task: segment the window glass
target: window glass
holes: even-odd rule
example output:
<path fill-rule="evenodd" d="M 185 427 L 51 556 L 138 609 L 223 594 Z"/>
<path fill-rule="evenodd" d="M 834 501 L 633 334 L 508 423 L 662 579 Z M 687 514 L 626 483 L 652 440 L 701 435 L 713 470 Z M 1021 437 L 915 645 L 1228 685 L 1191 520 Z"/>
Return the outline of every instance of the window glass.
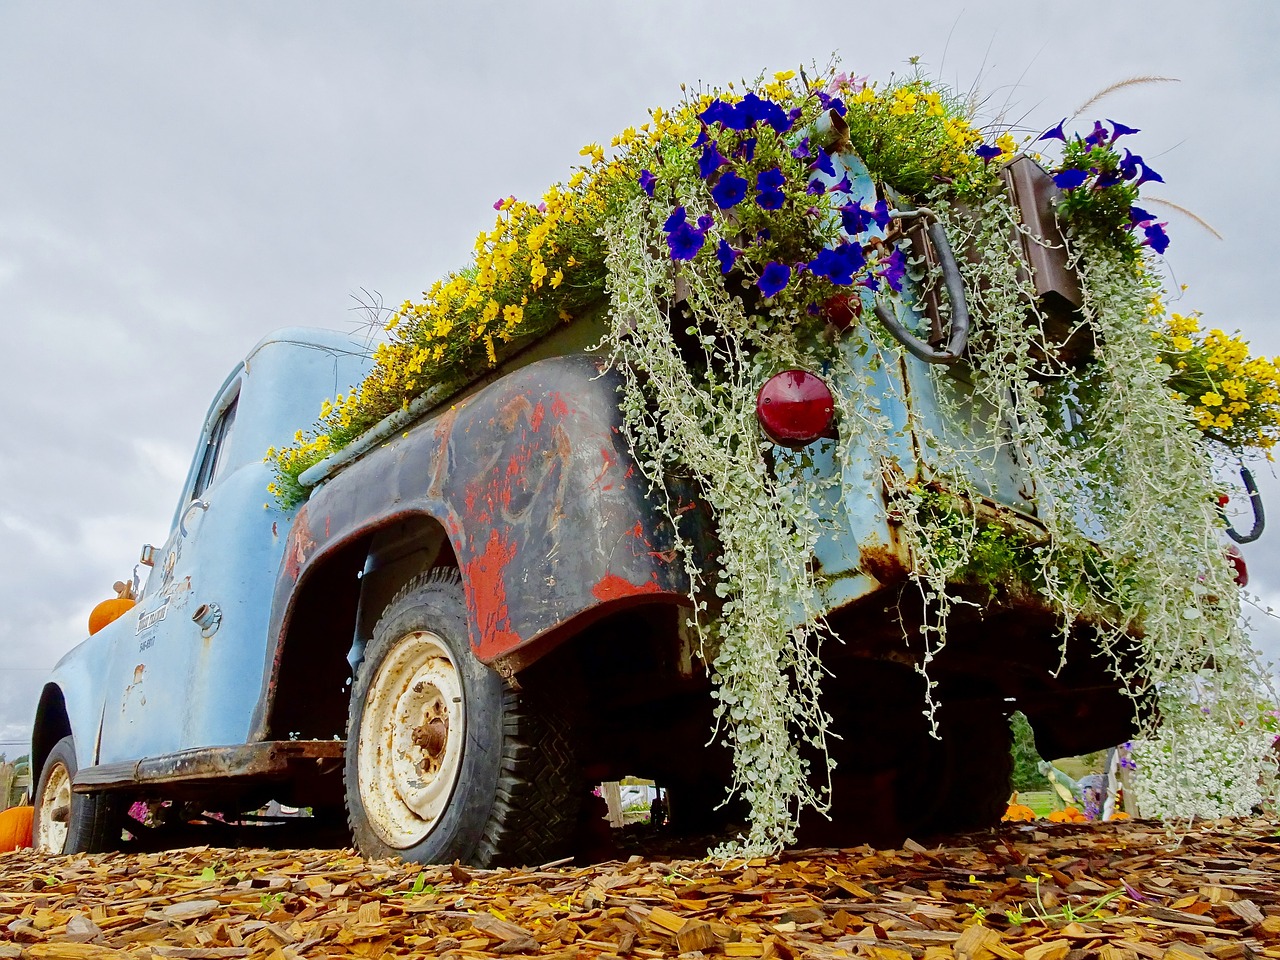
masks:
<path fill-rule="evenodd" d="M 238 400 L 238 395 L 220 415 L 209 434 L 200 468 L 192 494 L 192 499 L 199 498 L 218 476 L 219 469 L 225 458 L 235 419 Z"/>

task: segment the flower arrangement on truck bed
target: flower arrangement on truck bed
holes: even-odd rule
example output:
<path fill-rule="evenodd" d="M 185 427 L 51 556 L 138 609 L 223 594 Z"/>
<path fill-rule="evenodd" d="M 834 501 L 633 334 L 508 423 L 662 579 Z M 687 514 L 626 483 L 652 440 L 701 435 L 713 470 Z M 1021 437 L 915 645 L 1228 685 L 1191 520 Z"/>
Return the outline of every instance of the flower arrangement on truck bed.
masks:
<path fill-rule="evenodd" d="M 735 753 L 735 783 L 753 809 L 748 851 L 772 850 L 790 841 L 800 807 L 825 805 L 822 771 L 809 770 L 800 742 L 823 748 L 828 720 L 819 699 L 825 625 L 810 556 L 823 531 L 842 520 L 816 510 L 826 487 L 854 484 L 847 469 L 821 478 L 779 432 L 762 433 L 756 405 L 763 384 L 779 370 L 826 370 L 839 437 L 822 441 L 839 463 L 854 443 L 886 452 L 892 427 L 857 360 L 899 348 L 880 320 L 941 378 L 962 352 L 973 394 L 1009 430 L 1003 439 L 1034 479 L 1043 542 L 998 535 L 962 505 L 979 493 L 977 439 L 926 428 L 935 485 L 902 477 L 891 492 L 928 614 L 920 638 L 924 673 L 946 643 L 948 616 L 961 599 L 952 585 L 970 576 L 1017 577 L 1059 611 L 1064 635 L 1084 619 L 1147 723 L 1135 788 L 1144 812 L 1171 817 L 1246 812 L 1270 790 L 1269 735 L 1259 723 L 1260 675 L 1240 623 L 1239 590 L 1220 539 L 1225 527 L 1214 460 L 1269 449 L 1280 436 L 1280 371 L 1235 338 L 1167 310 L 1156 264 L 1170 239 L 1138 195 L 1158 174 L 1128 147 L 1139 131 L 1108 120 L 1074 135 L 1065 121 L 1039 138 L 1037 148 L 1060 151 L 1053 173 L 1066 260 L 1080 288 L 1065 331 L 1044 305 L 1024 261 L 1027 230 L 1007 184 L 1017 156 L 1010 134 L 983 134 L 969 102 L 921 74 L 877 84 L 829 70 L 816 77 L 784 71 L 766 82 L 702 93 L 601 145 L 583 147 L 584 164 L 537 203 L 500 199 L 495 229 L 476 238 L 474 263 L 399 308 L 368 380 L 324 406 L 316 429 L 271 454 L 280 472 L 272 491 L 288 506 L 306 498 L 301 473 L 431 388 L 460 386 L 497 361 L 507 342 L 544 333 L 609 301 L 607 348 L 626 385 L 621 401 L 629 443 L 660 500 L 670 471 L 693 477 L 715 518 L 721 552 L 714 572 L 699 568 L 685 543 L 697 628 L 715 685 L 719 728 Z M 936 298 L 934 312 L 953 336 L 924 340 L 907 328 L 938 274 L 902 227 L 914 218 L 951 249 L 972 319 L 966 346 L 956 296 Z"/>

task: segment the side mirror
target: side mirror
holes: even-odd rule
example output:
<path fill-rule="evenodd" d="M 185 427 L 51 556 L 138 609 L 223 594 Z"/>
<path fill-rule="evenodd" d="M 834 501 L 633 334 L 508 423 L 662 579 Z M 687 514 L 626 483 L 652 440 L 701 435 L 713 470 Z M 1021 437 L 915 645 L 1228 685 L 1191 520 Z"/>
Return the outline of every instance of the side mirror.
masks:
<path fill-rule="evenodd" d="M 156 548 L 150 544 L 144 544 L 141 550 L 139 562 L 149 567 L 153 567 L 155 562 Z"/>

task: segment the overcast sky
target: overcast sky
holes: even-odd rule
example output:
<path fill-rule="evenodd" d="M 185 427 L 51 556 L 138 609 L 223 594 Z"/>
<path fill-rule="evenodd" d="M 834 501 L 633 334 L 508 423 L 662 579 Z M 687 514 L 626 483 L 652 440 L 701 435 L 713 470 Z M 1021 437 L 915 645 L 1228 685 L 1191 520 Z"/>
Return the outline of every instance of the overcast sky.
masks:
<path fill-rule="evenodd" d="M 1191 284 L 1180 307 L 1202 309 L 1211 325 L 1245 331 L 1259 353 L 1280 354 L 1276 314 L 1277 122 L 1280 118 L 1280 3 L 1207 3 L 1201 0 L 955 3 L 608 2 L 337 3 L 325 2 L 113 3 L 0 0 L 0 320 L 7 356 L 0 432 L 0 752 L 21 753 L 45 671 L 84 636 L 88 611 L 131 571 L 142 542 L 163 543 L 204 412 L 227 372 L 262 335 L 284 324 L 354 329 L 352 294 L 364 287 L 397 304 L 465 262 L 477 230 L 490 226 L 499 196 L 535 197 L 579 161 L 578 148 L 645 120 L 645 107 L 674 104 L 681 83 L 721 83 L 840 56 L 848 70 L 883 80 L 913 57 L 961 89 L 976 86 L 1027 128 L 1045 129 L 1112 82 L 1138 75 L 1176 76 L 1181 82 L 1134 86 L 1103 101 L 1096 113 L 1143 129 L 1134 146 L 1167 180 L 1153 193 L 1193 210 L 1225 235 L 1222 241 L 1171 213 L 1168 264 L 1177 282 Z M 1259 595 L 1280 607 L 1280 531 L 1244 549 Z M 1280 517 L 1280 484 L 1264 469 L 1264 488 Z M 1265 623 L 1259 637 L 1280 652 L 1280 629 Z"/>

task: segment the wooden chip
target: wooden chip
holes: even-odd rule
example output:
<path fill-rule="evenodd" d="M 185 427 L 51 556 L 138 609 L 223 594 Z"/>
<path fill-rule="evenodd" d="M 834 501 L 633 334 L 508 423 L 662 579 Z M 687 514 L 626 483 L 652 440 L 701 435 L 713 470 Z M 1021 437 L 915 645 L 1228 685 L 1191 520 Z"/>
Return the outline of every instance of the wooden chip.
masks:
<path fill-rule="evenodd" d="M 1024 954 L 1025 960 L 1065 960 L 1072 947 L 1068 940 L 1056 939 L 1035 945 L 1027 949 Z"/>
<path fill-rule="evenodd" d="M 676 942 L 680 953 L 688 953 L 696 951 L 707 951 L 718 944 L 718 940 L 709 922 L 690 919 L 676 933 Z"/>

